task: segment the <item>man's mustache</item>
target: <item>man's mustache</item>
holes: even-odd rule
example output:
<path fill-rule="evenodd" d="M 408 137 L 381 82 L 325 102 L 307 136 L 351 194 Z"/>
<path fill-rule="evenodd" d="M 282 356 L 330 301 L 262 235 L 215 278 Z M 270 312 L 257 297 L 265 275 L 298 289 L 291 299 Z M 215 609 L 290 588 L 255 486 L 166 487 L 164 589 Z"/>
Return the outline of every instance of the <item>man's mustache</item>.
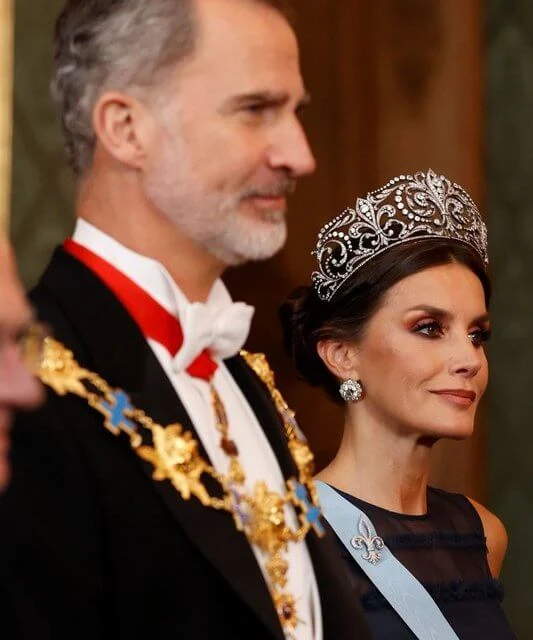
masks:
<path fill-rule="evenodd" d="M 263 187 L 255 187 L 245 191 L 242 197 L 244 199 L 258 197 L 283 197 L 293 193 L 296 187 L 296 183 L 295 179 L 285 178 L 273 184 Z"/>

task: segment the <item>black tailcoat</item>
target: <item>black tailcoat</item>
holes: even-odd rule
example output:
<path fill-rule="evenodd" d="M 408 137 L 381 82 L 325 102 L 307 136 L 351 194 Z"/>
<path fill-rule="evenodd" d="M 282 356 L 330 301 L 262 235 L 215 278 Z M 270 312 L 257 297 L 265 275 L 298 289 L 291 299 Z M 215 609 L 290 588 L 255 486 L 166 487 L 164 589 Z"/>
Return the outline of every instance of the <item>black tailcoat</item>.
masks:
<path fill-rule="evenodd" d="M 103 417 L 77 396 L 59 397 L 50 391 L 45 406 L 35 413 L 19 416 L 12 432 L 12 484 L 0 501 L 0 638 L 7 640 L 58 640 L 65 638 L 80 640 L 176 640 L 180 638 L 281 640 L 283 635 L 264 580 L 245 535 L 236 531 L 230 514 L 203 507 L 195 498 L 184 502 L 168 482 L 153 481 L 151 465 L 140 460 L 123 437 L 116 437 L 103 428 Z M 102 376 L 110 385 L 124 389 L 137 406 L 162 425 L 178 422 L 194 433 L 190 418 L 134 321 L 106 286 L 80 262 L 59 248 L 31 297 L 40 318 L 52 326 L 55 337 L 71 349 L 79 363 Z M 345 585 L 344 568 L 332 540 L 310 534 L 307 541 L 320 592 L 325 639 L 343 640 L 368 638 L 358 603 Z M 296 475 L 280 421 L 266 389 L 240 356 L 225 362 L 253 409 L 287 478 Z"/>

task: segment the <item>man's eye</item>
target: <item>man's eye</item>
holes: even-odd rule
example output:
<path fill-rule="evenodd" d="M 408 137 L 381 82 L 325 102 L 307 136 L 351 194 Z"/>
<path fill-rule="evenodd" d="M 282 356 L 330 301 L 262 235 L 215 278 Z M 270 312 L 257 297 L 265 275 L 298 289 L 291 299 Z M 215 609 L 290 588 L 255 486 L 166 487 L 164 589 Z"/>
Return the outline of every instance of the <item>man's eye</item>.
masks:
<path fill-rule="evenodd" d="M 429 338 L 436 338 L 441 337 L 444 333 L 444 329 L 441 323 L 434 320 L 430 321 L 424 321 L 419 323 L 415 326 L 413 330 L 414 332 L 425 336 Z"/>
<path fill-rule="evenodd" d="M 280 113 L 280 105 L 275 103 L 263 102 L 254 102 L 244 106 L 241 111 L 245 120 L 248 120 L 254 123 L 274 122 Z"/>
<path fill-rule="evenodd" d="M 256 120 L 258 119 L 263 120 L 271 118 L 276 112 L 275 106 L 267 103 L 252 103 L 243 108 L 243 112 L 245 117 L 250 118 Z"/>
<path fill-rule="evenodd" d="M 481 346 L 486 343 L 490 339 L 491 335 L 490 329 L 482 329 L 480 328 L 470 332 L 468 335 L 473 345 L 477 347 Z"/>
<path fill-rule="evenodd" d="M 266 109 L 270 106 L 263 103 L 259 103 L 255 104 L 246 105 L 245 110 L 246 111 L 250 113 L 260 113 L 266 110 Z"/>

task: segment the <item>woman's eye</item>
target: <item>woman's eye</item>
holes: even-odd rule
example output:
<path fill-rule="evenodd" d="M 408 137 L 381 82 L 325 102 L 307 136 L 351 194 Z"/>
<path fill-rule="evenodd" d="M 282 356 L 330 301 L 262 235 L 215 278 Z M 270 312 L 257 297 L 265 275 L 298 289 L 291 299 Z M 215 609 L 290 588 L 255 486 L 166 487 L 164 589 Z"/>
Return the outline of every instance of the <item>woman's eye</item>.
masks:
<path fill-rule="evenodd" d="M 418 324 L 414 327 L 414 332 L 425 336 L 429 338 L 436 338 L 441 337 L 444 333 L 444 329 L 441 323 L 434 321 L 425 321 Z"/>
<path fill-rule="evenodd" d="M 480 329 L 482 328 L 471 331 L 468 335 L 473 345 L 477 347 L 484 344 L 490 339 L 491 333 L 490 329 Z"/>

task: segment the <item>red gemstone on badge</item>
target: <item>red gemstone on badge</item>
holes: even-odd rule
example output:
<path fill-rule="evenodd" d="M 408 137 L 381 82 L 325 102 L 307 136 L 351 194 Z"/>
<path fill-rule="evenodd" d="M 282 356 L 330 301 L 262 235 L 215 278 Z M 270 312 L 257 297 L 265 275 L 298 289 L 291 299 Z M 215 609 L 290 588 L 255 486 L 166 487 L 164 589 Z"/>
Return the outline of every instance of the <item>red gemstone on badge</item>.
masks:
<path fill-rule="evenodd" d="M 230 456 L 237 456 L 238 454 L 238 449 L 235 443 L 231 440 L 226 438 L 222 438 L 221 443 L 222 448 L 225 453 Z"/>
<path fill-rule="evenodd" d="M 293 617 L 294 611 L 293 612 L 293 607 L 291 604 L 285 603 L 282 607 L 281 611 L 282 615 L 282 616 L 285 620 L 289 620 Z"/>

